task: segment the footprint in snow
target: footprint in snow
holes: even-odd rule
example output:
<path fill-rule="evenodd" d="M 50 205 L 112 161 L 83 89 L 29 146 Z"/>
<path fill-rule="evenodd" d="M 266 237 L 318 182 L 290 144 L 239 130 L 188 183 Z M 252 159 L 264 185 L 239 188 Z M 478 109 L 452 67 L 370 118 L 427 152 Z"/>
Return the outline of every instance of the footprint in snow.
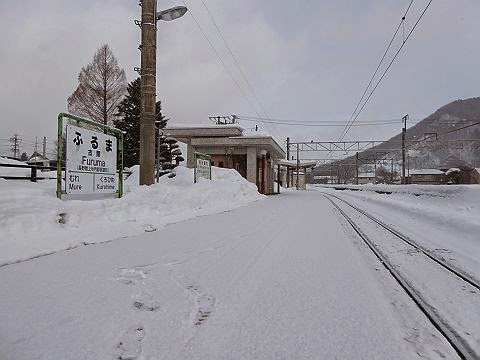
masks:
<path fill-rule="evenodd" d="M 115 359 L 120 360 L 135 360 L 140 357 L 142 352 L 142 348 L 141 343 L 145 336 L 145 331 L 142 325 L 138 325 L 129 329 L 122 337 L 115 349 Z"/>
<path fill-rule="evenodd" d="M 133 285 L 140 281 L 146 279 L 150 271 L 147 267 L 135 267 L 133 268 L 121 268 L 117 270 L 116 279 L 117 280 L 126 285 Z"/>
<path fill-rule="evenodd" d="M 153 298 L 153 296 L 147 293 L 142 293 L 137 295 L 133 305 L 135 309 L 143 311 L 157 311 L 160 307 L 160 303 Z"/>
<path fill-rule="evenodd" d="M 195 305 L 191 315 L 192 321 L 195 326 L 200 326 L 211 316 L 215 309 L 216 298 L 213 296 L 205 293 L 202 288 L 185 276 L 181 275 L 182 276 L 176 276 L 176 279 L 179 284 L 193 295 Z"/>

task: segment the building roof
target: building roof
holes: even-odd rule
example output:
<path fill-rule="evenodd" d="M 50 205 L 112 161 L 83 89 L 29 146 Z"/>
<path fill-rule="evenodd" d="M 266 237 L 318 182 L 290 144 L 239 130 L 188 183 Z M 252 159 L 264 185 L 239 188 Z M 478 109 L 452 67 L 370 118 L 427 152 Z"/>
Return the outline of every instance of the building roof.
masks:
<path fill-rule="evenodd" d="M 28 162 L 36 162 L 41 161 L 48 160 L 48 158 L 43 156 L 43 155 L 36 151 L 34 151 L 32 155 L 29 157 Z"/>
<path fill-rule="evenodd" d="M 192 146 L 200 146 L 198 147 L 206 146 L 218 146 L 235 147 L 237 146 L 242 147 L 246 147 L 253 146 L 259 148 L 263 148 L 269 152 L 274 158 L 284 158 L 286 154 L 284 151 L 273 138 L 269 136 L 257 137 L 250 137 L 236 136 L 234 137 L 197 137 L 189 139 Z"/>
<path fill-rule="evenodd" d="M 358 178 L 373 178 L 375 177 L 375 173 L 371 172 L 369 173 L 360 173 L 358 174 Z"/>
<path fill-rule="evenodd" d="M 243 128 L 237 125 L 200 125 L 196 126 L 171 126 L 164 129 L 163 132 L 176 138 L 180 141 L 184 142 L 190 139 L 198 137 L 223 137 L 242 136 L 243 132 Z"/>
<path fill-rule="evenodd" d="M 443 171 L 436 169 L 413 169 L 409 171 L 410 176 L 411 175 L 443 175 L 444 173 Z"/>
<path fill-rule="evenodd" d="M 256 135 L 243 136 L 243 128 L 235 124 L 228 125 L 209 125 L 187 126 L 178 126 L 165 128 L 164 133 L 176 138 L 181 142 L 194 146 L 201 147 L 247 147 L 252 146 L 267 150 L 274 159 L 285 158 L 285 153 L 281 146 L 271 136 L 265 135 Z"/>
<path fill-rule="evenodd" d="M 280 159 L 277 163 L 277 164 L 289 167 L 290 168 L 296 168 L 297 166 L 297 162 L 296 160 L 292 160 Z M 299 167 L 306 168 L 312 168 L 316 166 L 316 161 L 304 161 L 300 160 L 299 165 Z"/>

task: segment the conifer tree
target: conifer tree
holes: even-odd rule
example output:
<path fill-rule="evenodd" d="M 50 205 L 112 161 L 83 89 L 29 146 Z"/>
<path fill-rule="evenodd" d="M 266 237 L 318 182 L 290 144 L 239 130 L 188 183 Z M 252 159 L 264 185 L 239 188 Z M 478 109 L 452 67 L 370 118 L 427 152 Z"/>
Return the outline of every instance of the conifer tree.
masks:
<path fill-rule="evenodd" d="M 181 161 L 185 161 L 176 139 L 172 137 L 164 135 L 160 137 L 160 163 L 159 176 L 168 175 L 168 177 L 172 178 L 176 176 L 175 172 L 173 170 L 178 166 Z"/>
<path fill-rule="evenodd" d="M 127 84 L 127 94 L 123 100 L 120 103 L 117 109 L 116 118 L 114 121 L 114 126 L 119 129 L 125 131 L 124 138 L 124 165 L 128 167 L 139 164 L 140 140 L 140 77 Z M 163 129 L 166 125 L 168 120 L 161 114 L 161 103 L 159 100 L 156 104 L 156 125 L 157 129 Z"/>

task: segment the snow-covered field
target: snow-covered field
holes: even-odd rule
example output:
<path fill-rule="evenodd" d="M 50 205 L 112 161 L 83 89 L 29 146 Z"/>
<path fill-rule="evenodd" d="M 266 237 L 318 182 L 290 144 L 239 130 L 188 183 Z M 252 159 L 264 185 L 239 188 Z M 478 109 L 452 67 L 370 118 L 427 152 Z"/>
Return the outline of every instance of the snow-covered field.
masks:
<path fill-rule="evenodd" d="M 32 183 L 27 180 L 0 180 L 0 265 L 79 246 L 109 241 L 158 229 L 170 223 L 177 222 L 194 217 L 230 210 L 264 198 L 257 191 L 256 186 L 248 182 L 235 171 L 228 169 L 213 168 L 213 181 L 200 179 L 199 183 L 193 184 L 193 171 L 184 167 L 177 167 L 177 177 L 170 179 L 162 176 L 160 183 L 150 187 L 138 186 L 138 168 L 134 168 L 133 173 L 125 182 L 126 193 L 123 198 L 82 201 L 78 200 L 60 200 L 55 197 L 56 180 L 46 180 Z M 0 168 L 0 171 L 20 173 L 29 170 Z"/>

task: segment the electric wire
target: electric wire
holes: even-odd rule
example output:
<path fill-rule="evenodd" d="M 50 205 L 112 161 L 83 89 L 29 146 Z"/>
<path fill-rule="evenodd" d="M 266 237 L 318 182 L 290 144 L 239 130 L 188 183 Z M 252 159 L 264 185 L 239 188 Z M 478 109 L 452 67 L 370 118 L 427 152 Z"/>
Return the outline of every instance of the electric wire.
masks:
<path fill-rule="evenodd" d="M 201 0 L 202 3 L 211 20 L 220 36 L 223 42 L 234 62 L 236 66 L 243 78 L 247 86 L 254 98 L 264 116 L 269 117 L 269 116 L 252 85 L 232 50 L 225 38 L 220 28 L 214 18 L 210 10 L 204 0 Z M 267 126 L 268 130 L 273 133 L 278 137 L 278 132 L 277 134 L 276 129 L 269 126 Z"/>
<path fill-rule="evenodd" d="M 430 0 L 425 8 L 404 40 L 392 59 L 373 89 L 368 96 L 360 109 L 356 115 L 347 129 L 341 137 L 340 140 L 343 140 L 346 135 L 350 129 L 352 123 L 356 121 L 356 120 L 363 110 L 373 94 L 389 70 L 406 43 L 414 31 L 433 1 L 434 0 Z"/>
<path fill-rule="evenodd" d="M 324 126 L 329 127 L 339 127 L 344 126 L 344 123 L 330 122 L 310 122 L 295 120 L 256 117 L 251 116 L 235 115 L 236 118 L 245 121 L 274 124 L 280 125 L 299 126 L 312 127 L 320 127 Z M 398 125 L 401 121 L 401 119 L 391 119 L 387 120 L 369 121 L 361 122 L 357 122 L 352 126 L 363 126 L 386 125 Z M 411 122 L 416 123 L 421 120 L 414 120 Z"/>
<path fill-rule="evenodd" d="M 221 30 L 204 0 L 201 1 L 207 12 L 210 18 L 221 38 L 230 55 L 248 87 L 256 101 L 259 107 L 262 111 L 265 116 L 269 116 L 265 110 L 254 89 L 236 57 L 227 42 Z"/>
<path fill-rule="evenodd" d="M 197 19 L 192 11 L 190 7 L 188 12 L 189 12 L 192 18 L 196 24 L 198 28 L 205 38 L 216 55 L 219 60 L 242 95 L 250 106 L 259 117 L 260 115 L 255 107 L 238 82 L 235 78 L 223 59 L 211 41 L 206 33 L 201 26 Z M 182 0 L 183 4 L 187 7 L 187 4 L 185 0 Z"/>
<path fill-rule="evenodd" d="M 412 5 L 414 0 L 411 0 L 409 4 L 407 9 L 404 14 L 388 45 L 375 70 L 372 76 L 355 108 L 352 114 L 347 122 L 340 138 L 344 139 L 342 136 L 345 131 L 349 131 L 347 129 L 350 123 L 354 117 L 357 111 L 373 81 L 378 72 L 392 45 L 400 29 L 405 22 L 405 19 Z"/>
<path fill-rule="evenodd" d="M 480 124 L 480 122 L 476 122 L 476 123 L 471 124 L 458 128 L 452 130 L 444 133 L 440 135 L 444 135 L 459 131 L 473 126 L 478 125 Z"/>

